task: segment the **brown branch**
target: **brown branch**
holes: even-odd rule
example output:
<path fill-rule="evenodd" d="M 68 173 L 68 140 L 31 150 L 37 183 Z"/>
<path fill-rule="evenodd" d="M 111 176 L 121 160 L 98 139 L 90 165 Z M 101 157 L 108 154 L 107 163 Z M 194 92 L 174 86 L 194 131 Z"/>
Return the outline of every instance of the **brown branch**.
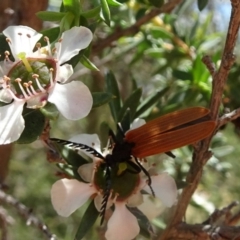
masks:
<path fill-rule="evenodd" d="M 4 191 L 0 190 L 0 201 L 1 201 L 9 205 L 13 206 L 22 217 L 26 220 L 27 224 L 28 225 L 32 225 L 36 227 L 50 240 L 56 240 L 56 236 L 50 232 L 47 226 L 42 222 L 33 214 L 32 210 L 28 208 L 23 204 L 10 195 L 6 194 Z"/>
<path fill-rule="evenodd" d="M 240 117 L 240 108 L 236 109 L 233 111 L 229 113 L 225 114 L 219 118 L 218 123 L 218 128 L 219 128 L 227 123 L 236 119 L 239 117 Z"/>
<path fill-rule="evenodd" d="M 204 240 L 228 240 L 232 239 L 236 240 L 240 240 L 240 227 L 223 225 L 219 226 L 210 225 L 196 224 L 192 225 L 184 223 L 179 223 L 176 227 L 172 232 L 171 236 L 169 236 L 168 240 Z"/>
<path fill-rule="evenodd" d="M 199 142 L 195 149 L 193 156 L 192 163 L 186 179 L 189 184 L 183 189 L 182 193 L 179 198 L 179 200 L 172 217 L 170 224 L 160 237 L 160 239 L 169 239 L 170 236 L 172 236 L 174 231 L 176 231 L 174 227 L 181 222 L 184 216 L 192 196 L 195 191 L 196 190 L 201 178 L 204 165 L 209 159 L 213 154 L 208 150 L 210 145 L 211 137 L 210 137 L 200 142 Z M 210 106 L 211 114 L 212 119 L 218 120 L 218 114 L 224 87 L 231 67 L 234 61 L 234 57 L 233 52 L 236 41 L 239 28 L 240 20 L 240 1 L 232 0 L 232 6 L 231 19 L 229 25 L 225 46 L 222 57 L 220 66 L 217 72 L 213 76 L 213 89 Z M 208 239 L 204 237 L 200 239 Z M 196 239 L 195 237 L 190 239 Z"/>
<path fill-rule="evenodd" d="M 160 8 L 155 8 L 151 10 L 151 11 L 141 18 L 134 24 L 130 27 L 125 29 L 116 29 L 116 31 L 104 39 L 100 40 L 99 39 L 94 43 L 92 48 L 92 52 L 94 55 L 98 55 L 101 51 L 107 47 L 111 46 L 112 43 L 120 38 L 124 36 L 130 36 L 134 35 L 138 32 L 139 32 L 141 26 L 147 23 L 153 18 L 158 15 L 162 13 L 170 13 L 178 4 L 182 2 L 182 0 L 170 0 Z"/>

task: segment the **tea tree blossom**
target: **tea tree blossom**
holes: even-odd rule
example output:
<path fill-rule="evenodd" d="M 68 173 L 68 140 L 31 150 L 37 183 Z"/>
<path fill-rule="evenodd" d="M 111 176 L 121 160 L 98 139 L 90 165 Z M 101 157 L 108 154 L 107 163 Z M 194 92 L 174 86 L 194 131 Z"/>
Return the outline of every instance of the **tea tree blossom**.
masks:
<path fill-rule="evenodd" d="M 111 189 L 107 204 L 108 209 L 113 203 L 115 207 L 112 215 L 108 221 L 107 226 L 107 230 L 105 236 L 107 240 L 130 240 L 134 238 L 139 234 L 140 230 L 137 219 L 129 210 L 128 207 L 137 207 L 142 203 L 143 199 L 141 192 L 141 190 L 151 193 L 151 191 L 144 176 L 140 173 L 134 173 L 129 171 L 121 170 L 125 173 L 118 175 L 119 171 L 118 167 L 113 167 L 111 170 Z M 52 186 L 51 193 L 51 198 L 53 206 L 59 215 L 67 217 L 84 204 L 89 198 L 94 197 L 94 202 L 97 209 L 101 212 L 102 205 L 105 192 L 106 182 L 104 164 L 105 166 L 104 160 L 93 157 L 93 163 L 84 164 L 79 167 L 78 172 L 82 179 L 88 183 L 81 182 L 75 179 L 63 179 L 59 180 Z M 176 202 L 177 194 L 177 190 L 175 182 L 166 172 L 162 174 L 154 174 L 151 178 L 151 186 L 155 194 L 155 196 L 161 200 L 165 206 L 170 207 Z M 97 135 L 80 134 L 71 139 L 71 141 L 81 143 L 93 147 L 99 152 L 100 146 L 100 142 Z M 111 149 L 107 149 L 101 154 L 104 156 L 111 153 Z M 131 167 L 130 164 L 127 168 Z"/>
<path fill-rule="evenodd" d="M 0 144 L 6 144 L 17 140 L 24 129 L 24 120 L 22 116 L 23 106 L 34 109 L 43 107 L 48 101 L 55 104 L 60 113 L 69 120 L 76 120 L 85 117 L 91 109 L 92 105 L 92 97 L 90 92 L 86 85 L 79 81 L 68 81 L 69 77 L 74 73 L 71 65 L 64 63 L 73 57 L 78 54 L 80 50 L 86 48 L 92 40 L 92 34 L 90 30 L 84 27 L 75 27 L 64 32 L 59 40 L 55 45 L 55 48 L 51 49 L 50 43 L 47 37 L 44 38 L 47 44 L 44 48 L 37 42 L 43 35 L 30 28 L 25 26 L 11 26 L 3 31 L 12 53 L 5 51 L 5 60 L 0 63 L 0 140 Z M 12 55 L 15 61 L 10 60 Z M 37 50 L 33 51 L 36 46 Z"/>

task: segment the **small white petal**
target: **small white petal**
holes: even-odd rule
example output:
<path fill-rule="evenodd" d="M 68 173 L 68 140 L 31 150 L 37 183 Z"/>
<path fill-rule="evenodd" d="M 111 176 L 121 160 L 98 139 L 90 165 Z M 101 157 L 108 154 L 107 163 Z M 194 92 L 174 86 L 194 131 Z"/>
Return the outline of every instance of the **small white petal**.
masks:
<path fill-rule="evenodd" d="M 32 54 L 33 50 L 34 47 L 37 42 L 42 36 L 43 35 L 37 32 L 33 29 L 29 27 L 25 26 L 10 26 L 4 30 L 3 34 L 11 40 L 10 48 L 11 48 L 12 55 L 14 56 L 15 60 L 18 59 L 17 54 L 24 52 L 29 56 L 29 54 Z M 21 33 L 21 36 L 18 34 Z"/>
<path fill-rule="evenodd" d="M 54 183 L 51 190 L 51 198 L 52 204 L 57 213 L 62 216 L 67 217 L 84 204 L 90 197 L 92 195 L 96 192 L 96 189 L 88 184 L 78 181 L 74 179 L 61 179 Z"/>
<path fill-rule="evenodd" d="M 96 164 L 91 163 L 87 163 L 82 165 L 78 168 L 78 172 L 80 176 L 83 180 L 87 182 L 91 182 L 93 173 L 93 169 L 95 165 Z"/>
<path fill-rule="evenodd" d="M 97 210 L 98 211 L 100 212 L 102 204 L 103 196 L 101 195 L 97 195 L 94 199 L 94 203 Z"/>
<path fill-rule="evenodd" d="M 165 206 L 170 207 L 177 202 L 177 187 L 174 179 L 166 173 L 165 173 L 155 176 L 151 176 L 152 182 L 151 187 L 152 185 L 153 190 L 155 193 L 156 197 L 160 199 L 163 203 Z M 145 190 L 150 193 L 152 193 L 151 192 L 148 186 L 145 186 L 144 189 Z"/>
<path fill-rule="evenodd" d="M 107 240 L 131 240 L 135 238 L 139 233 L 140 229 L 136 218 L 126 207 L 124 202 L 120 202 L 122 203 L 115 203 L 115 209 L 111 217 L 108 222 L 107 229 L 105 236 Z"/>
<path fill-rule="evenodd" d="M 0 91 L 0 101 L 1 101 L 5 103 L 10 103 L 12 100 L 12 96 L 7 89 L 3 89 L 1 90 Z"/>
<path fill-rule="evenodd" d="M 63 116 L 68 119 L 73 120 L 77 120 L 87 116 L 91 109 L 93 102 L 92 96 L 87 86 L 82 83 L 83 82 L 78 81 L 74 81 L 66 84 L 59 84 L 57 83 L 51 91 L 49 98 L 48 97 L 49 102 L 54 103 Z"/>
<path fill-rule="evenodd" d="M 58 52 L 58 57 L 59 63 L 60 65 L 71 59 L 74 56 L 78 54 L 80 50 L 85 48 L 89 45 L 92 40 L 93 36 L 91 31 L 87 28 L 85 27 L 74 27 L 69 30 L 65 31 L 62 35 L 62 41 L 61 43 L 57 45 L 57 47 L 61 47 L 59 54 Z"/>
<path fill-rule="evenodd" d="M 143 203 L 143 195 L 139 192 L 141 191 L 137 191 L 137 192 L 131 195 L 131 197 L 129 197 L 127 201 L 127 205 L 130 207 L 135 207 Z"/>
<path fill-rule="evenodd" d="M 19 62 L 19 61 L 12 62 L 11 60 L 5 61 L 5 60 L 1 62 L 0 63 L 0 77 L 3 77 L 4 75 L 8 75 L 9 71 L 13 68 L 13 66 Z"/>
<path fill-rule="evenodd" d="M 134 129 L 138 128 L 147 123 L 146 122 L 144 119 L 142 119 L 138 118 L 134 120 L 131 125 L 131 129 L 130 127 L 131 130 Z"/>
<path fill-rule="evenodd" d="M 20 136 L 23 131 L 25 126 L 23 117 L 22 116 L 23 107 L 25 102 L 23 101 L 14 101 L 14 102 L 5 106 L 0 107 L 0 145 L 3 144 L 7 144 L 16 141 Z"/>
<path fill-rule="evenodd" d="M 161 201 L 161 200 L 152 196 L 145 194 L 143 196 L 143 203 L 137 207 L 149 220 L 151 220 L 155 218 L 161 214 L 166 207 Z"/>
<path fill-rule="evenodd" d="M 101 145 L 100 140 L 97 134 L 78 134 L 80 135 L 75 135 L 68 140 L 74 142 L 84 144 L 93 148 L 98 152 L 101 154 Z M 89 156 L 92 157 L 92 154 L 90 154 L 83 150 L 84 153 Z"/>
<path fill-rule="evenodd" d="M 59 66 L 58 71 L 58 76 L 56 77 L 57 81 L 59 81 L 61 83 L 65 83 L 70 77 L 73 73 L 74 72 L 72 66 L 68 64 L 64 64 L 63 66 Z"/>
<path fill-rule="evenodd" d="M 28 101 L 27 99 L 27 108 L 37 109 L 38 108 L 44 107 L 47 103 L 47 93 L 41 93 L 36 96 L 31 97 Z"/>

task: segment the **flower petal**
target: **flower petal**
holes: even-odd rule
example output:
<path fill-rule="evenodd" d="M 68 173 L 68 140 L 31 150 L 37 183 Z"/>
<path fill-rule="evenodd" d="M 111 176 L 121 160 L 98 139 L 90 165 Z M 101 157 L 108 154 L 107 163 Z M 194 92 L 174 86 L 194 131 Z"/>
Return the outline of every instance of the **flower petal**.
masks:
<path fill-rule="evenodd" d="M 93 148 L 98 152 L 101 153 L 101 145 L 100 140 L 97 134 L 78 134 L 80 135 L 76 135 L 70 138 L 69 140 L 73 142 L 84 144 Z M 83 150 L 80 151 L 83 151 L 87 155 L 91 157 L 93 157 L 92 154 L 90 154 L 87 152 Z"/>
<path fill-rule="evenodd" d="M 177 202 L 177 187 L 175 182 L 173 178 L 166 173 L 165 173 L 155 176 L 151 176 L 152 182 L 151 187 L 152 185 L 153 190 L 155 193 L 156 197 L 157 197 L 162 201 L 165 206 L 170 207 Z M 152 193 L 151 192 L 148 186 L 145 186 L 144 189 L 145 190 L 150 193 Z"/>
<path fill-rule="evenodd" d="M 137 219 L 136 218 L 126 207 L 124 202 L 120 202 L 122 203 L 115 203 L 115 209 L 111 217 L 108 222 L 107 229 L 105 236 L 107 240 L 130 240 L 134 238 L 138 235 L 140 230 Z"/>
<path fill-rule="evenodd" d="M 58 73 L 57 80 L 58 81 L 61 83 L 65 83 L 70 77 L 73 73 L 73 69 L 71 65 L 69 64 L 64 64 L 63 66 L 59 66 L 57 73 Z"/>
<path fill-rule="evenodd" d="M 91 182 L 93 174 L 93 171 L 95 164 L 91 163 L 87 163 L 82 165 L 78 168 L 78 172 L 80 176 L 83 180 L 87 182 Z"/>
<path fill-rule="evenodd" d="M 89 45 L 92 40 L 93 36 L 91 31 L 88 28 L 84 27 L 74 27 L 69 30 L 65 31 L 62 35 L 62 39 L 61 43 L 56 45 L 57 49 L 58 47 L 60 48 L 60 52 L 58 53 L 58 57 L 59 63 L 60 65 L 71 59 L 74 56 L 78 54 L 80 50 L 85 48 Z"/>
<path fill-rule="evenodd" d="M 143 203 L 143 195 L 139 192 L 141 191 L 137 191 L 137 192 L 133 194 L 129 197 L 127 201 L 127 205 L 130 207 L 135 207 Z"/>
<path fill-rule="evenodd" d="M 1 101 L 5 103 L 10 103 L 12 100 L 13 99 L 11 94 L 10 94 L 8 89 L 4 89 L 4 88 L 0 90 L 0 101 Z"/>
<path fill-rule="evenodd" d="M 144 119 L 136 118 L 136 120 L 135 118 L 133 122 L 132 122 L 130 130 L 132 130 L 140 127 L 145 124 L 146 124 L 146 121 Z"/>
<path fill-rule="evenodd" d="M 161 200 L 152 196 L 145 194 L 143 196 L 143 203 L 137 207 L 149 220 L 151 220 L 155 218 L 161 214 L 166 207 L 161 201 Z"/>
<path fill-rule="evenodd" d="M 54 183 L 51 190 L 51 198 L 52 204 L 57 213 L 62 216 L 67 217 L 84 204 L 90 197 L 90 196 L 96 192 L 96 189 L 89 184 L 84 183 L 78 181 L 74 179 L 61 179 Z"/>
<path fill-rule="evenodd" d="M 10 45 L 9 43 L 11 50 L 13 57 L 14 55 L 15 60 L 18 59 L 17 53 L 18 54 L 24 52 L 28 55 L 33 53 L 33 49 L 38 40 L 42 37 L 42 34 L 41 34 L 37 32 L 33 29 L 29 27 L 25 26 L 10 26 L 4 30 L 3 33 L 5 36 L 11 40 Z"/>
<path fill-rule="evenodd" d="M 92 96 L 89 90 L 86 85 L 79 81 L 75 81 L 65 84 L 61 84 L 57 83 L 51 91 L 49 98 L 48 97 L 49 102 L 50 102 L 54 103 L 63 116 L 68 119 L 73 120 L 77 120 L 87 116 L 91 109 L 93 102 Z"/>
<path fill-rule="evenodd" d="M 23 117 L 22 116 L 23 107 L 25 102 L 23 101 L 13 101 L 12 103 L 4 106 L 0 107 L 0 145 L 3 144 L 7 144 L 16 141 L 20 136 L 23 131 L 25 126 Z"/>

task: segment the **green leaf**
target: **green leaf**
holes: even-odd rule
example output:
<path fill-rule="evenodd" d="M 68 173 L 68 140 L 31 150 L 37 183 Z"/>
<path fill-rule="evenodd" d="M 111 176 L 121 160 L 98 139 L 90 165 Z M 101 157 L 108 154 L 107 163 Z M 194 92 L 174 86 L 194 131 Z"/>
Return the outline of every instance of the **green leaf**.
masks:
<path fill-rule="evenodd" d="M 64 8 L 66 12 L 71 12 L 76 16 L 74 17 L 79 18 L 81 10 L 81 8 L 80 1 L 78 0 L 63 0 L 63 2 Z"/>
<path fill-rule="evenodd" d="M 164 0 L 149 0 L 150 3 L 154 6 L 158 8 L 159 8 L 164 4 Z"/>
<path fill-rule="evenodd" d="M 191 80 L 192 82 L 193 78 L 192 73 L 190 72 L 188 72 L 180 70 L 175 69 L 174 71 L 173 69 L 173 76 L 178 79 L 185 80 Z"/>
<path fill-rule="evenodd" d="M 87 68 L 91 70 L 98 71 L 100 70 L 84 55 L 81 55 L 80 60 L 81 63 Z"/>
<path fill-rule="evenodd" d="M 39 42 L 40 42 L 42 46 L 45 46 L 46 45 L 46 41 L 44 41 L 44 36 L 47 36 L 48 37 L 50 42 L 52 43 L 59 37 L 60 29 L 59 27 L 54 27 L 56 28 L 45 29 L 47 30 L 43 30 L 40 32 L 44 35 L 43 36 L 40 40 Z"/>
<path fill-rule="evenodd" d="M 68 30 L 72 27 L 75 17 L 73 13 L 71 12 L 67 12 L 63 18 L 62 19 L 60 23 L 60 33 L 62 33 L 67 30 Z"/>
<path fill-rule="evenodd" d="M 93 200 L 89 205 L 82 218 L 81 222 L 79 226 L 76 234 L 74 240 L 81 240 L 92 227 L 94 224 L 99 215 L 99 213 L 96 208 Z"/>
<path fill-rule="evenodd" d="M 112 116 L 116 123 L 118 122 L 118 116 L 117 118 L 119 111 L 120 113 L 121 106 L 121 102 L 120 95 L 117 82 L 114 75 L 110 70 L 106 75 L 105 77 L 106 85 L 106 92 L 113 94 L 114 98 L 109 104 Z"/>
<path fill-rule="evenodd" d="M 42 20 L 45 21 L 59 21 L 64 17 L 66 13 L 57 12 L 47 11 L 40 11 L 36 13 L 37 17 Z"/>
<path fill-rule="evenodd" d="M 139 106 L 137 111 L 134 117 L 135 118 L 136 118 L 143 114 L 147 111 L 155 104 L 160 100 L 160 98 L 164 96 L 166 92 L 168 92 L 170 88 L 169 87 L 165 87 L 165 88 L 161 90 L 156 92 L 156 94 L 150 96 L 143 101 L 142 102 Z"/>
<path fill-rule="evenodd" d="M 138 88 L 127 98 L 123 105 L 123 106 L 120 111 L 118 115 L 118 120 L 120 123 L 127 109 L 130 109 L 130 120 L 132 121 L 134 117 L 136 110 L 139 104 L 140 99 L 142 95 L 142 89 L 140 88 Z"/>
<path fill-rule="evenodd" d="M 121 6 L 123 5 L 119 2 L 115 0 L 107 0 L 108 4 L 112 6 L 117 6 L 115 7 L 119 6 Z"/>
<path fill-rule="evenodd" d="M 120 122 L 122 129 L 124 133 L 130 129 L 131 121 L 131 114 L 130 109 L 127 109 L 125 112 L 124 116 L 122 118 L 121 122 Z M 117 137 L 118 139 L 122 139 L 122 133 L 118 132 Z"/>
<path fill-rule="evenodd" d="M 108 4 L 106 0 L 100 0 L 102 9 L 102 16 L 106 24 L 110 27 L 111 17 L 110 10 Z"/>
<path fill-rule="evenodd" d="M 199 0 L 197 1 L 198 7 L 198 9 L 201 11 L 205 8 L 208 3 L 208 0 Z"/>
<path fill-rule="evenodd" d="M 57 151 L 60 155 L 68 164 L 78 168 L 80 166 L 84 164 L 88 163 L 88 161 L 80 155 L 74 150 L 69 147 L 63 145 L 52 141 L 52 143 Z"/>
<path fill-rule="evenodd" d="M 48 118 L 52 120 L 56 120 L 58 118 L 59 114 L 59 112 L 55 105 L 49 102 L 42 108 L 40 108 L 40 110 L 42 113 L 43 114 Z"/>
<path fill-rule="evenodd" d="M 80 13 L 82 14 L 80 15 L 86 18 L 90 18 L 99 17 L 100 11 L 101 11 L 101 7 L 99 6 L 96 7 L 88 11 Z"/>
<path fill-rule="evenodd" d="M 17 142 L 17 143 L 21 144 L 25 144 L 30 143 L 38 139 L 38 138 L 41 134 L 44 128 L 45 123 L 45 119 L 44 115 L 39 111 L 41 110 L 34 110 L 26 108 L 23 111 L 23 117 L 25 121 L 25 127 L 23 132 Z"/>
<path fill-rule="evenodd" d="M 103 105 L 111 101 L 114 97 L 111 93 L 101 92 L 93 92 L 92 94 L 93 100 L 93 104 L 92 108 L 95 108 Z"/>

